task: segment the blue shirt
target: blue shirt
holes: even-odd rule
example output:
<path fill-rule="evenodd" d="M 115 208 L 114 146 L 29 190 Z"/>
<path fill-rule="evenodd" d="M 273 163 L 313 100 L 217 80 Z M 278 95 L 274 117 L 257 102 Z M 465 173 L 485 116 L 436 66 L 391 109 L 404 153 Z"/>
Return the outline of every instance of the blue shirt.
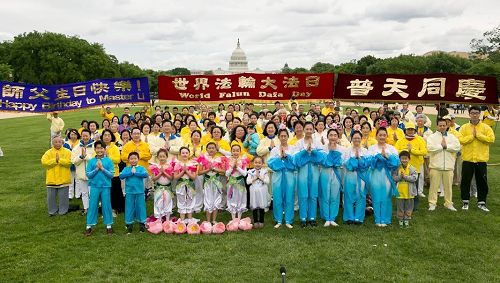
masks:
<path fill-rule="evenodd" d="M 114 175 L 114 165 L 109 157 L 105 157 L 101 158 L 101 162 L 103 166 L 103 170 L 98 170 L 97 165 L 98 157 L 94 157 L 88 162 L 86 170 L 86 174 L 89 179 L 89 187 L 96 187 L 111 188 L 111 180 Z"/>
<path fill-rule="evenodd" d="M 132 166 L 126 166 L 123 170 L 119 175 L 120 179 L 126 179 L 125 186 L 125 194 L 139 194 L 144 193 L 144 181 L 143 179 L 148 177 L 148 172 L 143 166 L 137 165 L 135 167 L 136 171 L 133 175 L 132 170 Z"/>

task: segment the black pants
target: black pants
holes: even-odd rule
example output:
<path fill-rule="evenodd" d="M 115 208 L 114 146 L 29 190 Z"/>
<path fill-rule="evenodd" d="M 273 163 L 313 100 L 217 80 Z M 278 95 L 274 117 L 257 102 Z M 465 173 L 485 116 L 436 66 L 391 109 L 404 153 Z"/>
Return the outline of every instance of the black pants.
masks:
<path fill-rule="evenodd" d="M 253 215 L 254 223 L 264 223 L 265 210 L 260 208 L 258 209 L 254 209 L 253 211 Z"/>
<path fill-rule="evenodd" d="M 120 177 L 114 177 L 112 178 L 111 197 L 111 203 L 112 209 L 116 211 L 118 213 L 124 212 L 125 202 L 121 186 L 121 182 L 119 178 Z"/>
<path fill-rule="evenodd" d="M 479 162 L 475 163 L 466 161 L 463 161 L 462 169 L 461 190 L 461 197 L 465 204 L 467 202 L 470 200 L 470 187 L 472 178 L 475 174 L 475 176 L 477 187 L 477 197 L 478 203 L 485 203 L 488 192 L 487 175 L 487 162 Z"/>

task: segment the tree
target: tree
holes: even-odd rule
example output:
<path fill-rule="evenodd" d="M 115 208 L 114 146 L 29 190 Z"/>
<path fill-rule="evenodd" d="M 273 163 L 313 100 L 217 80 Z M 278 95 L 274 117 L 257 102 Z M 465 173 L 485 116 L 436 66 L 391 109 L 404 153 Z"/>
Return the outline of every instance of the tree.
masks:
<path fill-rule="evenodd" d="M 177 68 L 172 69 L 167 72 L 171 75 L 190 75 L 191 73 L 189 69 L 181 67 L 177 67 Z"/>
<path fill-rule="evenodd" d="M 354 60 L 352 61 L 347 63 L 343 63 L 335 67 L 335 73 L 341 73 L 354 74 L 356 70 L 357 66 Z"/>
<path fill-rule="evenodd" d="M 317 62 L 311 67 L 310 71 L 313 73 L 332 73 L 335 71 L 335 67 L 333 64 L 327 63 Z"/>
<path fill-rule="evenodd" d="M 125 78 L 130 77 L 130 78 L 135 77 L 142 77 L 147 76 L 147 72 L 142 69 L 138 66 L 129 62 L 125 61 L 126 62 L 119 63 L 119 68 L 120 76 Z"/>
<path fill-rule="evenodd" d="M 396 57 L 383 59 L 367 67 L 367 74 L 387 74 L 391 73 L 398 74 L 414 74 L 425 73 L 427 70 L 427 62 L 424 56 L 416 56 L 412 54 L 410 55 L 400 55 Z"/>
<path fill-rule="evenodd" d="M 487 56 L 490 60 L 496 62 L 500 62 L 500 25 L 491 30 L 483 33 L 483 38 L 479 39 L 472 39 L 470 43 L 471 48 L 474 54 L 480 55 L 476 57 L 483 58 Z"/>
<path fill-rule="evenodd" d="M 11 81 L 12 79 L 12 73 L 13 71 L 10 65 L 2 63 L 0 63 L 0 80 L 7 81 Z"/>
<path fill-rule="evenodd" d="M 363 57 L 357 61 L 357 66 L 355 70 L 355 74 L 363 74 L 363 75 L 367 74 L 367 71 L 368 67 L 382 60 L 371 55 L 369 55 Z"/>
<path fill-rule="evenodd" d="M 13 80 L 37 84 L 59 84 L 90 80 L 100 78 L 116 77 L 120 75 L 116 58 L 107 54 L 102 45 L 95 43 L 91 44 L 86 41 L 75 36 L 68 36 L 61 34 L 48 32 L 42 33 L 36 31 L 15 36 L 12 42 L 3 43 L 3 52 L 7 62 L 13 68 Z"/>

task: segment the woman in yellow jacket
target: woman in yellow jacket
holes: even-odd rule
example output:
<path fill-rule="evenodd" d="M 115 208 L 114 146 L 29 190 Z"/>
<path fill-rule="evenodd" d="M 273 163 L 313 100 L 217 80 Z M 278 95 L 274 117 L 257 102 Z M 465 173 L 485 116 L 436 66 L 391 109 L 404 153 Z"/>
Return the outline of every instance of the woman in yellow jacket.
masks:
<path fill-rule="evenodd" d="M 387 129 L 387 141 L 390 145 L 395 146 L 396 142 L 399 140 L 404 139 L 405 135 L 402 129 L 398 127 L 399 125 L 399 120 L 396 116 L 391 119 L 391 123 L 390 125 Z"/>
<path fill-rule="evenodd" d="M 214 126 L 211 131 L 211 133 L 212 139 L 208 142 L 213 142 L 217 145 L 218 152 L 216 156 L 230 156 L 231 152 L 230 146 L 228 142 L 222 138 L 225 134 L 223 129 L 219 126 Z"/>
<path fill-rule="evenodd" d="M 71 161 L 71 152 L 67 149 L 63 147 L 63 141 L 61 137 L 57 136 L 52 139 L 52 147 L 44 153 L 41 159 L 41 163 L 46 169 L 46 176 L 47 196 L 48 210 L 49 216 L 53 216 L 57 213 L 63 215 L 68 212 L 69 202 L 69 185 L 71 181 L 71 175 L 70 171 Z M 56 196 L 57 194 L 59 197 L 59 205 L 57 205 Z"/>
<path fill-rule="evenodd" d="M 367 149 L 371 146 L 378 143 L 377 142 L 376 139 L 375 139 L 371 137 L 372 133 L 373 133 L 372 128 L 369 122 L 364 122 L 361 126 L 362 139 L 361 142 L 362 147 L 366 148 Z"/>
<path fill-rule="evenodd" d="M 133 128 L 131 135 L 133 139 L 123 146 L 121 156 L 121 160 L 126 163 L 127 166 L 129 166 L 128 155 L 132 152 L 137 152 L 139 155 L 139 160 L 138 165 L 142 166 L 147 169 L 149 174 L 149 161 L 152 156 L 149 147 L 149 145 L 141 140 L 141 130 L 138 128 Z"/>
<path fill-rule="evenodd" d="M 276 146 L 280 144 L 280 142 L 277 135 L 278 130 L 274 122 L 270 121 L 265 126 L 263 134 L 265 138 L 260 140 L 259 144 L 256 149 L 256 151 L 257 155 L 262 157 L 265 165 L 266 163 L 267 165 L 267 160 L 272 149 Z"/>
<path fill-rule="evenodd" d="M 253 157 L 243 145 L 243 141 L 247 134 L 246 126 L 245 128 L 243 125 L 237 125 L 233 130 L 230 136 L 231 138 L 231 147 L 235 144 L 239 145 L 241 149 L 240 156 L 245 156 L 247 157 L 249 161 L 253 161 Z M 249 167 L 251 167 L 250 164 Z"/>
<path fill-rule="evenodd" d="M 398 152 L 407 151 L 410 153 L 410 159 L 409 164 L 413 166 L 416 170 L 419 176 L 417 187 L 418 191 L 418 196 L 425 197 L 423 193 L 424 181 L 424 172 L 423 168 L 424 164 L 424 158 L 428 153 L 428 152 L 425 140 L 420 136 L 416 134 L 416 128 L 415 123 L 409 122 L 405 124 L 405 137 L 401 139 L 396 142 L 395 147 L 398 151 Z"/>

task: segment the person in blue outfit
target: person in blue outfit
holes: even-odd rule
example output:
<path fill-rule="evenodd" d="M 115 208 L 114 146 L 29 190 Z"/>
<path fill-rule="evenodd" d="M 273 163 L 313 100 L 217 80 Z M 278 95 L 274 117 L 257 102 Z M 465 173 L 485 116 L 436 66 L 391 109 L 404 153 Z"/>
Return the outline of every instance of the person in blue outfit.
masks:
<path fill-rule="evenodd" d="M 343 157 L 345 152 L 345 148 L 339 145 L 339 132 L 335 129 L 329 129 L 327 133 L 328 142 L 324 146 L 325 155 L 321 163 L 322 164 L 322 168 L 319 179 L 320 215 L 325 221 L 324 227 L 333 226 L 339 226 L 335 221 L 338 214 L 340 202 L 340 194 L 342 186 L 342 180 L 341 171 L 343 163 Z"/>
<path fill-rule="evenodd" d="M 278 136 L 280 143 L 271 150 L 268 161 L 268 167 L 273 171 L 272 178 L 273 213 L 275 224 L 274 228 L 278 228 L 282 225 L 283 213 L 285 220 L 285 226 L 290 229 L 293 228 L 295 191 L 294 190 L 296 181 L 295 172 L 296 169 L 293 161 L 293 157 L 295 153 L 294 147 L 288 144 L 289 135 L 287 129 L 282 129 L 278 131 Z"/>
<path fill-rule="evenodd" d="M 372 198 L 375 221 L 375 225 L 379 227 L 385 227 L 391 223 L 392 211 L 392 196 L 399 196 L 396 185 L 392 176 L 392 171 L 396 169 L 400 166 L 400 162 L 397 150 L 392 146 L 386 143 L 387 137 L 387 130 L 382 127 L 377 130 L 376 135 L 377 143 L 369 147 L 368 153 L 371 157 L 371 170 L 369 184 L 370 191 Z"/>
<path fill-rule="evenodd" d="M 148 177 L 148 171 L 142 166 L 138 165 L 139 159 L 139 154 L 136 152 L 132 152 L 128 155 L 128 159 L 130 166 L 125 167 L 119 176 L 121 180 L 125 179 L 125 222 L 127 229 L 127 234 L 131 234 L 134 221 L 139 222 L 140 231 L 145 232 L 146 214 L 146 209 L 144 187 L 144 179 Z"/>
<path fill-rule="evenodd" d="M 94 144 L 94 149 L 96 156 L 89 161 L 86 168 L 86 174 L 89 180 L 90 194 L 89 206 L 86 220 L 87 224 L 85 232 L 85 236 L 91 236 L 93 228 L 97 223 L 99 201 L 101 201 L 103 221 L 106 226 L 106 231 L 109 235 L 113 234 L 112 226 L 113 220 L 110 194 L 111 186 L 111 180 L 114 175 L 114 165 L 112 161 L 109 157 L 105 156 L 106 146 L 103 141 L 96 141 Z"/>
<path fill-rule="evenodd" d="M 294 157 L 294 162 L 298 169 L 297 184 L 298 190 L 299 212 L 301 227 L 305 228 L 308 224 L 313 227 L 317 226 L 316 216 L 317 212 L 318 186 L 320 171 L 320 165 L 321 161 L 324 157 L 324 153 L 322 150 L 322 144 L 313 138 L 314 126 L 312 122 L 306 122 L 304 125 L 304 138 L 298 141 L 295 146 L 297 152 Z"/>
<path fill-rule="evenodd" d="M 364 222 L 365 215 L 367 188 L 367 179 L 369 171 L 370 163 L 367 149 L 362 146 L 362 134 L 358 131 L 354 131 L 351 135 L 352 147 L 346 149 L 344 157 L 345 163 L 345 170 L 343 191 L 344 195 L 343 222 L 347 224 L 354 224 L 359 225 Z"/>

